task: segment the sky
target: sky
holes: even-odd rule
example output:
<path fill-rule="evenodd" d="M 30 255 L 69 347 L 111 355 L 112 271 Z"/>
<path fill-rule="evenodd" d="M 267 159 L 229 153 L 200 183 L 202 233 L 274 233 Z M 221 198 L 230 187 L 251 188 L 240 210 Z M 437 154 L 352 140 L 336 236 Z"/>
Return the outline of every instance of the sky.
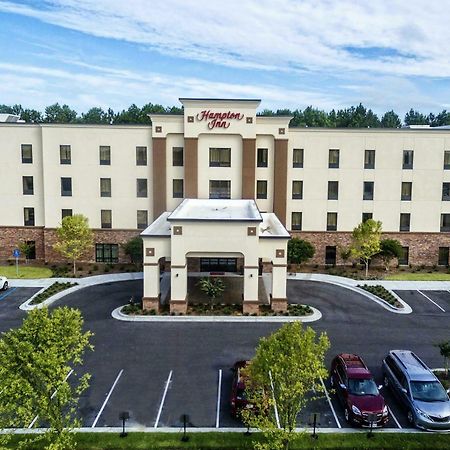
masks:
<path fill-rule="evenodd" d="M 67 104 L 80 112 L 95 106 L 120 110 L 134 103 L 140 106 L 149 102 L 179 106 L 179 97 L 261 98 L 261 108 L 304 108 L 309 105 L 327 110 L 343 108 L 362 103 L 379 114 L 392 109 L 402 116 L 412 107 L 426 113 L 450 108 L 450 0 L 375 0 L 156 0 L 0 0 L 0 104 L 19 104 L 41 110 L 53 103 Z"/>

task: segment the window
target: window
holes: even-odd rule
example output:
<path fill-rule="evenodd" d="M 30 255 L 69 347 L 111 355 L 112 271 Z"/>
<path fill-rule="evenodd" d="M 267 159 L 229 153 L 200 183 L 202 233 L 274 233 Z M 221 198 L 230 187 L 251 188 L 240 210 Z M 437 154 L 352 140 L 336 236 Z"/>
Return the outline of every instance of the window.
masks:
<path fill-rule="evenodd" d="M 300 231 L 302 228 L 302 212 L 292 212 L 291 219 L 291 230 L 293 230 Z"/>
<path fill-rule="evenodd" d="M 35 224 L 35 217 L 34 208 L 30 207 L 26 207 L 25 209 L 24 207 L 24 225 L 27 226 L 34 226 Z"/>
<path fill-rule="evenodd" d="M 373 213 L 365 212 L 363 212 L 362 215 L 362 222 L 366 222 L 368 220 L 373 218 Z"/>
<path fill-rule="evenodd" d="M 173 198 L 183 198 L 184 196 L 184 183 L 183 179 L 173 179 Z"/>
<path fill-rule="evenodd" d="M 96 262 L 111 263 L 118 263 L 118 244 L 96 244 Z"/>
<path fill-rule="evenodd" d="M 338 198 L 338 181 L 328 181 L 328 200 L 337 200 Z"/>
<path fill-rule="evenodd" d="M 409 263 L 409 247 L 401 247 L 402 249 L 400 257 L 398 259 L 398 264 L 401 265 L 408 265 Z"/>
<path fill-rule="evenodd" d="M 400 231 L 410 231 L 410 213 L 401 213 L 400 216 Z"/>
<path fill-rule="evenodd" d="M 28 251 L 27 259 L 32 260 L 36 259 L 36 248 L 35 241 L 26 241 L 26 243 L 28 247 L 29 250 Z"/>
<path fill-rule="evenodd" d="M 65 218 L 66 217 L 71 217 L 73 214 L 72 209 L 62 209 L 61 212 L 61 220 Z"/>
<path fill-rule="evenodd" d="M 227 180 L 210 180 L 209 185 L 209 199 L 231 199 L 231 181 Z"/>
<path fill-rule="evenodd" d="M 363 193 L 363 200 L 373 200 L 374 196 L 374 182 L 369 181 L 365 181 L 367 182 L 364 182 Z"/>
<path fill-rule="evenodd" d="M 111 178 L 100 178 L 100 191 L 101 197 L 111 197 Z"/>
<path fill-rule="evenodd" d="M 441 214 L 441 222 L 440 231 L 442 232 L 446 232 L 450 231 L 450 214 Z"/>
<path fill-rule="evenodd" d="M 302 199 L 303 195 L 303 181 L 293 181 L 292 184 L 292 198 L 295 199 Z"/>
<path fill-rule="evenodd" d="M 136 165 L 139 166 L 146 166 L 147 164 L 147 147 L 145 146 L 136 146 Z"/>
<path fill-rule="evenodd" d="M 172 165 L 175 166 L 183 166 L 184 164 L 184 151 L 183 147 L 173 147 L 172 150 Z"/>
<path fill-rule="evenodd" d="M 69 177 L 61 177 L 61 196 L 72 196 L 72 179 Z"/>
<path fill-rule="evenodd" d="M 337 213 L 335 212 L 328 212 L 327 215 L 327 231 L 336 231 L 337 229 Z"/>
<path fill-rule="evenodd" d="M 257 151 L 257 167 L 268 167 L 268 149 L 266 148 L 258 148 Z"/>
<path fill-rule="evenodd" d="M 111 151 L 110 146 L 100 146 L 99 149 L 100 165 L 110 165 L 111 163 Z"/>
<path fill-rule="evenodd" d="M 375 167 L 375 150 L 365 150 L 364 165 L 364 169 L 374 169 Z"/>
<path fill-rule="evenodd" d="M 446 151 L 444 151 L 444 170 L 449 170 L 450 168 L 450 150 Z"/>
<path fill-rule="evenodd" d="M 34 195 L 34 189 L 33 176 L 23 176 L 23 195 Z"/>
<path fill-rule="evenodd" d="M 293 167 L 296 168 L 303 168 L 304 160 L 304 149 L 300 149 L 296 148 L 297 149 L 293 149 Z"/>
<path fill-rule="evenodd" d="M 146 210 L 137 210 L 137 228 L 139 229 L 143 229 L 147 228 L 148 224 L 148 211 Z"/>
<path fill-rule="evenodd" d="M 147 189 L 147 179 L 143 179 L 139 178 L 135 181 L 137 181 L 136 185 L 137 187 L 137 197 L 139 198 L 143 198 L 147 197 L 148 194 Z"/>
<path fill-rule="evenodd" d="M 33 163 L 32 149 L 32 145 L 30 144 L 22 144 L 21 147 L 22 164 L 23 163 Z"/>
<path fill-rule="evenodd" d="M 412 197 L 412 182 L 402 182 L 401 189 L 401 200 L 406 201 L 410 201 Z"/>
<path fill-rule="evenodd" d="M 403 153 L 403 164 L 402 168 L 405 169 L 413 169 L 413 156 L 414 152 L 411 150 L 404 150 Z"/>
<path fill-rule="evenodd" d="M 329 168 L 339 168 L 339 150 L 337 149 L 330 149 L 329 152 Z"/>
<path fill-rule="evenodd" d="M 258 180 L 257 183 L 257 199 L 267 199 L 267 181 L 265 180 Z"/>
<path fill-rule="evenodd" d="M 210 161 L 209 166 L 212 167 L 231 167 L 231 148 L 209 148 Z"/>
<path fill-rule="evenodd" d="M 449 265 L 449 247 L 439 247 L 438 264 L 438 265 L 447 266 Z"/>
<path fill-rule="evenodd" d="M 112 211 L 110 210 L 101 210 L 101 228 L 112 228 Z"/>
<path fill-rule="evenodd" d="M 444 182 L 442 186 L 442 200 L 445 201 L 449 201 L 450 199 L 450 183 L 446 182 Z"/>
<path fill-rule="evenodd" d="M 65 165 L 70 165 L 71 163 L 71 146 L 69 145 L 60 145 L 60 164 Z"/>
<path fill-rule="evenodd" d="M 325 264 L 328 265 L 336 265 L 336 246 L 326 246 L 325 251 Z"/>

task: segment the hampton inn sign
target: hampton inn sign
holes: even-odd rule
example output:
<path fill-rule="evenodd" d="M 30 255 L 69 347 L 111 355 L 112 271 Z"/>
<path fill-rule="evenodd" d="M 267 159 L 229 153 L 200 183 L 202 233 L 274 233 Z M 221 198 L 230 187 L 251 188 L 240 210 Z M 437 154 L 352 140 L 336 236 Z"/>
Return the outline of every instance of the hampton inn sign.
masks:
<path fill-rule="evenodd" d="M 208 129 L 221 128 L 227 129 L 231 124 L 231 120 L 241 120 L 244 118 L 244 114 L 236 112 L 229 111 L 225 112 L 214 112 L 210 110 L 204 110 L 197 114 L 196 119 L 199 121 L 206 121 L 207 123 Z"/>

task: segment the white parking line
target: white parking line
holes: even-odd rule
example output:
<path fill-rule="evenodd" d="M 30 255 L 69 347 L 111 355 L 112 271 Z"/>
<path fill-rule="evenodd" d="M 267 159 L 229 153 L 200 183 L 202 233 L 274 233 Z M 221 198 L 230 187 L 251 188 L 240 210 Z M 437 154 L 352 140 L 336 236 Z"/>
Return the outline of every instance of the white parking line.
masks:
<path fill-rule="evenodd" d="M 429 297 L 421 291 L 419 289 L 418 292 L 432 303 L 436 306 L 443 312 L 445 312 L 445 310 L 439 305 Z"/>
<path fill-rule="evenodd" d="M 108 401 L 114 389 L 122 374 L 124 370 L 122 369 L 121 369 L 118 374 L 109 392 L 108 393 L 106 398 L 91 427 L 91 428 L 95 428 L 96 425 Z"/>
<path fill-rule="evenodd" d="M 169 374 L 168 378 L 165 384 L 165 388 L 163 394 L 160 406 L 158 412 L 154 427 L 155 429 L 156 427 L 157 429 L 160 418 L 165 400 L 168 388 L 171 381 L 173 371 L 171 370 Z"/>
<path fill-rule="evenodd" d="M 29 429 L 33 427 L 38 418 L 38 415 L 36 415 L 31 423 L 30 423 L 28 427 Z M 71 376 L 74 371 L 73 369 L 69 371 L 69 372 L 65 378 L 63 382 L 67 381 L 67 379 Z M 56 394 L 58 389 L 56 389 L 51 396 L 51 399 L 53 399 Z"/>
<path fill-rule="evenodd" d="M 216 420 L 215 427 L 218 428 L 220 427 L 219 423 L 220 417 L 220 412 L 221 394 L 222 374 L 222 369 L 219 369 L 218 376 L 218 386 L 217 397 L 216 416 Z"/>
<path fill-rule="evenodd" d="M 322 378 L 320 376 L 320 380 L 326 396 L 328 402 L 333 415 L 337 425 L 340 430 L 342 427 L 339 421 L 334 408 L 332 404 L 331 399 L 326 388 Z"/>
<path fill-rule="evenodd" d="M 395 416 L 392 410 L 388 406 L 388 410 L 390 414 L 394 420 L 394 421 L 399 429 L 402 429 L 402 427 Z"/>

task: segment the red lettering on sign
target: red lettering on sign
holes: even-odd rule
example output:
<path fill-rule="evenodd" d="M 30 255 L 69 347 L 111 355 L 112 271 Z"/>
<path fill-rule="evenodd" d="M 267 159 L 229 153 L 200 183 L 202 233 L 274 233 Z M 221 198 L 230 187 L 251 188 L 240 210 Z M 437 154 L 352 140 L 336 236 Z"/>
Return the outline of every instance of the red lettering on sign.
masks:
<path fill-rule="evenodd" d="M 226 112 L 214 112 L 210 110 L 204 110 L 197 114 L 196 119 L 199 121 L 207 121 L 208 129 L 221 128 L 227 129 L 231 124 L 230 120 L 241 120 L 244 118 L 244 114 L 237 112 L 228 111 Z"/>

